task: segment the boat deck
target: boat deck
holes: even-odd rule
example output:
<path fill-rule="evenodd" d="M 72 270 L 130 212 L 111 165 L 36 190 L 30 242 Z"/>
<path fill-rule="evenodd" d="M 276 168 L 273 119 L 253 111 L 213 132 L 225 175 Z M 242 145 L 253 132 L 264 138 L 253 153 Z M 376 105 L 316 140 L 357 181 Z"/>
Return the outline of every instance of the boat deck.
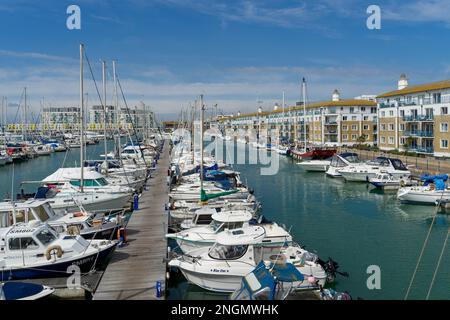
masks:
<path fill-rule="evenodd" d="M 94 294 L 93 300 L 146 300 L 165 299 L 156 297 L 156 282 L 160 280 L 162 291 L 165 287 L 166 264 L 167 244 L 165 237 L 167 226 L 167 214 L 164 210 L 164 206 L 168 199 L 167 176 L 167 170 L 169 163 L 169 147 L 167 142 L 158 162 L 157 168 L 153 173 L 147 184 L 148 191 L 144 191 L 139 201 L 139 209 L 133 212 L 126 228 L 127 244 L 121 248 L 117 248 Z"/>

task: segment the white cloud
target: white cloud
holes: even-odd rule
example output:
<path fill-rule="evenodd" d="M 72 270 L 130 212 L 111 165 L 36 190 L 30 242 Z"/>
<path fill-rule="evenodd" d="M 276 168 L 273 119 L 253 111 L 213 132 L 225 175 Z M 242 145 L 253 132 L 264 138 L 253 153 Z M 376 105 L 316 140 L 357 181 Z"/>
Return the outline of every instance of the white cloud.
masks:
<path fill-rule="evenodd" d="M 410 1 L 399 4 L 389 4 L 384 10 L 382 6 L 382 19 L 411 22 L 443 22 L 447 24 L 450 23 L 450 1 L 446 0 L 417 0 L 413 1 Z"/>

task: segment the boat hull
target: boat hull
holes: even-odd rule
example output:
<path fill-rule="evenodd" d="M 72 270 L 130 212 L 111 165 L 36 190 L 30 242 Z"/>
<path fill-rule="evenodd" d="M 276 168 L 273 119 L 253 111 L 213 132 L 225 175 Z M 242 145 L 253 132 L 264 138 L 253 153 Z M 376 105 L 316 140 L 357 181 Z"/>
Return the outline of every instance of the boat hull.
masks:
<path fill-rule="evenodd" d="M 418 204 L 435 205 L 440 202 L 450 201 L 450 191 L 444 191 L 444 193 L 437 191 L 425 191 L 406 189 L 399 189 L 397 197 L 400 201 L 408 203 Z"/>
<path fill-rule="evenodd" d="M 79 267 L 81 272 L 87 272 L 93 269 L 103 266 L 116 247 L 117 243 L 116 243 L 98 253 L 94 253 L 89 255 L 68 260 L 67 261 L 50 263 L 43 265 L 33 265 L 32 267 L 14 268 L 9 269 L 7 268 L 0 270 L 0 276 L 2 279 L 17 280 L 30 279 L 45 278 L 66 277 L 73 273 L 67 272 L 67 271 L 70 266 L 75 265 Z"/>

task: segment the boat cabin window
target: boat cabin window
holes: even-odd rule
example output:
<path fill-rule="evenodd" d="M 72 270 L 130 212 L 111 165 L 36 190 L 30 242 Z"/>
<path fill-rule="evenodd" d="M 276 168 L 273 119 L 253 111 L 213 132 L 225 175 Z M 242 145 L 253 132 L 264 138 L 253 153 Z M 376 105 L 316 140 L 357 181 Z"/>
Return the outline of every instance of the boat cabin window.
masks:
<path fill-rule="evenodd" d="M 229 260 L 238 259 L 242 257 L 246 252 L 248 247 L 247 245 L 225 246 L 225 245 L 216 244 L 210 249 L 209 254 L 209 256 L 214 259 L 221 260 Z"/>
<path fill-rule="evenodd" d="M 44 222 L 48 220 L 49 218 L 49 216 L 47 212 L 43 206 L 37 206 L 39 207 L 32 208 L 32 209 L 38 217 L 40 221 Z M 34 220 L 34 217 L 33 218 Z"/>
<path fill-rule="evenodd" d="M 50 231 L 52 230 L 47 229 L 39 232 L 36 236 L 36 237 L 44 246 L 48 244 L 49 244 L 55 240 L 56 240 L 56 237 L 53 232 Z"/>
<path fill-rule="evenodd" d="M 97 184 L 100 186 L 104 186 L 108 185 L 108 183 L 106 179 L 104 178 L 98 178 L 100 179 L 96 179 Z"/>
<path fill-rule="evenodd" d="M 26 221 L 27 215 L 27 210 L 23 209 L 17 209 L 13 211 L 12 212 L 13 215 L 15 212 L 16 223 L 23 223 L 28 221 Z"/>
<path fill-rule="evenodd" d="M 224 231 L 222 229 L 222 225 L 224 225 L 220 222 L 214 220 L 212 221 L 211 221 L 210 225 L 212 229 L 216 232 Z"/>
<path fill-rule="evenodd" d="M 39 248 L 39 245 L 35 242 L 33 238 L 29 237 L 25 237 L 21 238 L 10 238 L 9 241 L 9 250 L 34 250 Z"/>
<path fill-rule="evenodd" d="M 391 159 L 393 165 L 396 170 L 404 170 L 404 171 L 408 170 L 406 166 L 405 166 L 401 160 L 397 159 Z"/>
<path fill-rule="evenodd" d="M 201 225 L 205 225 L 210 224 L 211 220 L 212 219 L 210 214 L 200 214 L 202 215 L 198 215 L 195 223 Z"/>

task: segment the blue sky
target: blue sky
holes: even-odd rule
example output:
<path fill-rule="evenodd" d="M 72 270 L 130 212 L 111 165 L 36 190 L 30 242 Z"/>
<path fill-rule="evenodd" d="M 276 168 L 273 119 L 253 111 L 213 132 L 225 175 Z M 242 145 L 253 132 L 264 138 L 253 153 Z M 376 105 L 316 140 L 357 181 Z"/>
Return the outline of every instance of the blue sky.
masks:
<path fill-rule="evenodd" d="M 290 104 L 301 98 L 299 84 L 301 77 L 308 79 L 308 95 L 310 100 L 329 99 L 333 89 L 339 89 L 343 97 L 353 97 L 362 94 L 378 94 L 395 88 L 399 75 L 404 72 L 413 84 L 450 78 L 450 60 L 448 39 L 450 35 L 450 0 L 374 1 L 344 0 L 299 0 L 295 1 L 241 0 L 81 0 L 77 1 L 51 0 L 2 0 L 0 4 L 0 95 L 7 96 L 11 103 L 19 102 L 22 88 L 27 85 L 31 107 L 38 111 L 44 97 L 44 105 L 78 105 L 78 43 L 85 43 L 88 56 L 94 67 L 95 77 L 100 80 L 100 59 L 106 60 L 110 68 L 112 59 L 118 60 L 119 73 L 126 96 L 132 106 L 141 100 L 150 105 L 165 118 L 177 113 L 202 93 L 209 105 L 217 103 L 225 113 L 253 111 L 257 109 L 257 101 L 262 99 L 265 110 L 270 109 L 280 99 L 283 89 Z M 66 9 L 71 3 L 81 6 L 82 31 L 66 30 Z M 366 29 L 367 7 L 371 4 L 380 5 L 382 12 L 382 30 Z M 87 81 L 87 89 L 91 103 L 98 103 L 92 82 Z M 112 100 L 110 87 L 107 99 Z"/>

